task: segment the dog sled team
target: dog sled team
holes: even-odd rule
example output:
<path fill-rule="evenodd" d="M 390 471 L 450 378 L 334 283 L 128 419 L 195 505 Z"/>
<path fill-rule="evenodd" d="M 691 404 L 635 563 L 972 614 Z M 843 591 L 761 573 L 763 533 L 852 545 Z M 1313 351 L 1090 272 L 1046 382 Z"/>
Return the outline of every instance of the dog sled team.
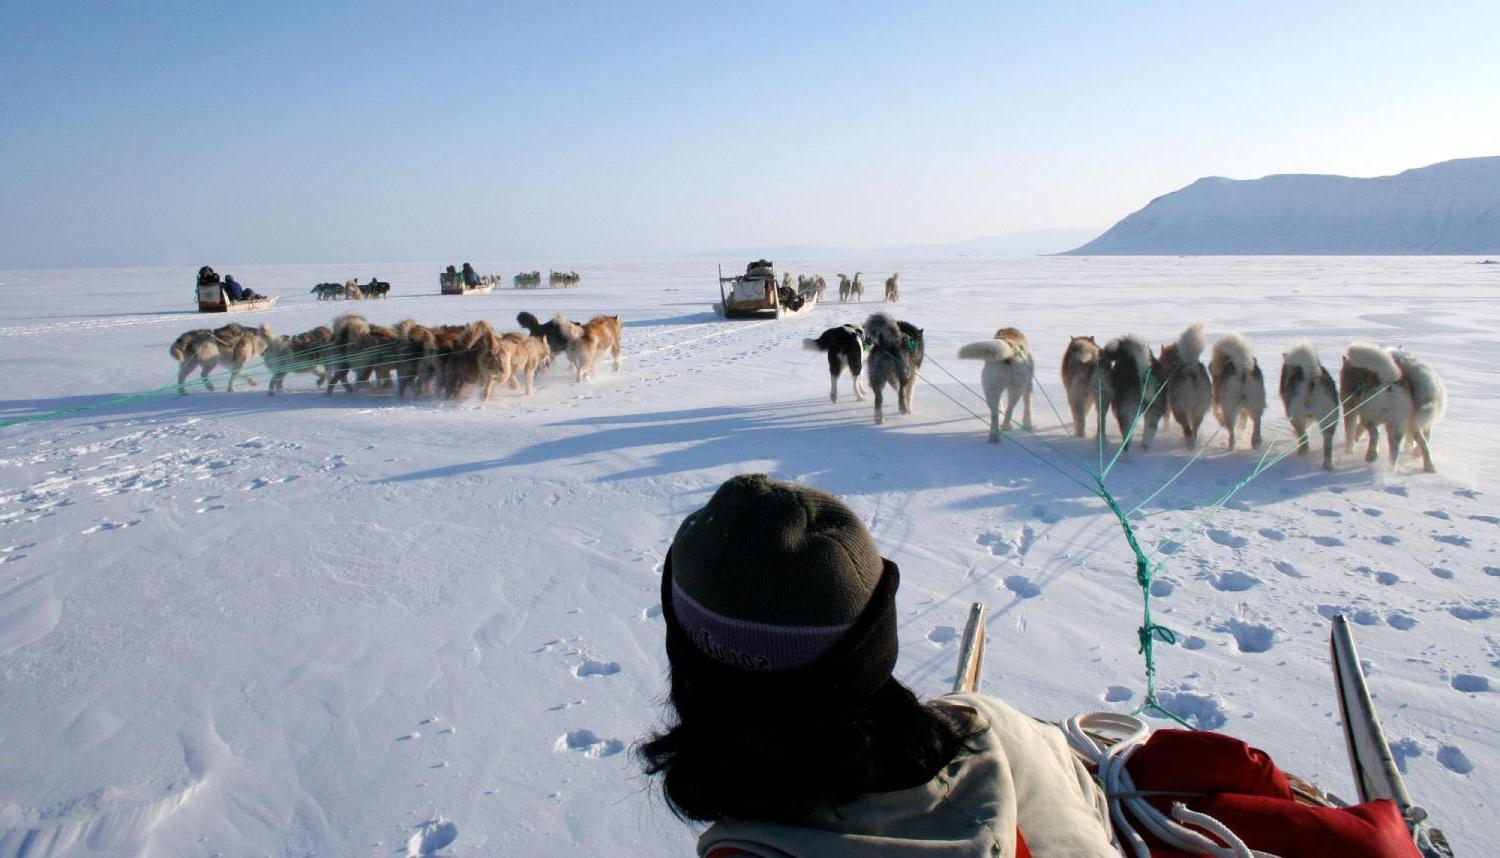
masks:
<path fill-rule="evenodd" d="M 317 284 L 309 291 L 317 296 L 317 301 L 332 300 L 357 300 L 385 298 L 391 289 L 390 283 L 373 277 L 368 284 L 361 284 L 354 277 L 342 284 L 330 282 Z"/>
<path fill-rule="evenodd" d="M 1076 437 L 1087 438 L 1090 413 L 1101 444 L 1108 440 L 1107 414 L 1113 414 L 1122 444 L 1150 449 L 1161 423 L 1168 418 L 1179 426 L 1189 450 L 1197 447 L 1205 420 L 1210 414 L 1225 432 L 1227 449 L 1233 451 L 1243 439 L 1252 450 L 1260 448 L 1267 398 L 1265 376 L 1250 341 L 1240 333 L 1228 333 L 1209 346 L 1203 325 L 1195 324 L 1153 354 L 1147 339 L 1135 333 L 1116 337 L 1101 347 L 1093 336 L 1071 336 L 1061 361 L 1061 376 Z M 1383 430 L 1392 467 L 1408 443 L 1420 454 L 1425 472 L 1435 471 L 1430 448 L 1433 427 L 1446 411 L 1446 389 L 1430 365 L 1404 350 L 1359 341 L 1348 346 L 1336 381 L 1320 360 L 1315 345 L 1303 340 L 1284 354 L 1278 390 L 1302 456 L 1321 435 L 1323 468 L 1333 469 L 1334 436 L 1340 423 L 1344 428 L 1346 453 L 1367 433 L 1366 462 L 1376 462 Z M 805 348 L 826 353 L 830 370 L 830 401 L 837 402 L 837 380 L 847 370 L 857 399 L 865 399 L 859 375 L 865 365 L 875 400 L 875 423 L 883 423 L 883 387 L 888 383 L 896 393 L 901 414 L 911 413 L 912 394 L 925 354 L 921 329 L 878 312 L 859 327 L 843 324 L 803 343 Z M 1013 427 L 1016 408 L 1021 407 L 1020 427 L 1031 431 L 1035 356 L 1023 332 L 1003 326 L 990 339 L 966 344 L 957 351 L 958 359 L 983 361 L 980 381 L 990 416 L 989 440 L 997 442 Z"/>
<path fill-rule="evenodd" d="M 222 365 L 230 371 L 226 387 L 232 392 L 237 378 L 255 386 L 256 382 L 244 367 L 257 356 L 262 358 L 270 375 L 268 390 L 272 395 L 282 390 L 287 374 L 307 371 L 329 395 L 341 384 L 347 393 L 394 388 L 397 396 L 460 398 L 469 390 L 478 390 L 486 400 L 497 383 L 532 394 L 536 372 L 550 366 L 553 356 L 564 353 L 573 366 L 577 382 L 590 381 L 595 363 L 606 353 L 612 357 L 614 372 L 620 370 L 622 325 L 618 316 L 600 315 L 580 324 L 559 315 L 544 323 L 524 311 L 516 317 L 524 332 L 499 332 L 487 321 L 428 327 L 409 319 L 392 326 L 373 324 L 358 314 L 341 315 L 331 324 L 293 335 L 276 335 L 267 324 L 254 328 L 234 324 L 185 332 L 170 346 L 169 353 L 179 364 L 178 393 L 186 394 L 186 381 L 196 370 L 205 389 L 214 390 L 210 375 Z"/>
<path fill-rule="evenodd" d="M 857 272 L 852 278 L 843 273 L 837 274 L 838 282 L 838 297 L 840 302 L 863 301 L 864 285 L 861 272 Z M 796 290 L 800 295 L 815 291 L 821 302 L 827 287 L 825 279 L 820 275 L 798 275 L 795 281 Z M 885 280 L 884 300 L 889 303 L 900 302 L 899 271 Z M 785 288 L 792 288 L 794 283 L 791 273 L 784 273 L 781 285 Z"/>

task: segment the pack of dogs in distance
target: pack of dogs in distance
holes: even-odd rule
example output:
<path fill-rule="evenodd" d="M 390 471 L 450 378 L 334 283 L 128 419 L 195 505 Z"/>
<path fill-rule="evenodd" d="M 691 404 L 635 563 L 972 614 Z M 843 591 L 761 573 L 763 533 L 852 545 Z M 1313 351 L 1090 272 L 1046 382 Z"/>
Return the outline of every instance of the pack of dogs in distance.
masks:
<path fill-rule="evenodd" d="M 1087 417 L 1094 411 L 1100 443 L 1108 439 L 1106 415 L 1112 412 L 1127 452 L 1134 439 L 1148 449 L 1167 415 L 1180 426 L 1189 449 L 1196 448 L 1204 418 L 1211 412 L 1226 432 L 1229 451 L 1248 427 L 1251 450 L 1260 447 L 1266 398 L 1265 376 L 1248 338 L 1235 332 L 1213 342 L 1207 365 L 1201 360 L 1207 345 L 1203 325 L 1196 323 L 1154 355 L 1145 337 L 1128 333 L 1099 346 L 1093 336 L 1071 336 L 1062 358 L 1061 374 L 1077 438 L 1087 437 Z M 1337 385 L 1312 343 L 1304 340 L 1283 355 L 1279 389 L 1285 412 L 1298 438 L 1298 455 L 1307 453 L 1312 435 L 1323 435 L 1323 468 L 1332 470 L 1335 431 L 1343 423 L 1347 453 L 1364 432 L 1370 437 L 1365 462 L 1376 462 L 1380 431 L 1384 428 L 1392 467 L 1409 440 L 1421 454 L 1425 472 L 1435 471 L 1429 447 L 1434 425 L 1444 414 L 1447 396 L 1441 379 L 1430 366 L 1405 350 L 1354 342 L 1345 351 Z M 883 423 L 883 388 L 889 383 L 897 395 L 900 413 L 911 413 L 913 391 L 925 354 L 922 329 L 876 312 L 861 327 L 849 324 L 827 329 L 817 339 L 804 339 L 804 348 L 826 353 L 830 372 L 830 400 L 837 403 L 839 375 L 848 370 L 857 399 L 865 399 L 860 377 L 864 365 L 874 397 L 874 422 Z M 1032 430 L 1032 397 L 1035 357 L 1023 333 L 1005 326 L 988 339 L 961 346 L 956 357 L 982 361 L 981 382 L 990 414 L 989 440 L 996 442 L 1012 427 L 1014 410 L 1022 405 L 1022 429 Z"/>
<path fill-rule="evenodd" d="M 216 329 L 195 329 L 179 336 L 168 351 L 179 364 L 178 393 L 186 394 L 186 379 L 197 369 L 205 389 L 214 390 L 209 376 L 221 363 L 230 370 L 227 387 L 232 393 L 237 377 L 253 385 L 256 381 L 243 371 L 247 363 L 259 355 L 271 374 L 267 392 L 273 395 L 282 390 L 287 374 L 307 371 L 330 395 L 340 383 L 347 392 L 395 389 L 398 396 L 461 398 L 469 388 L 478 388 L 485 400 L 497 382 L 515 389 L 522 383 L 527 396 L 533 392 L 535 372 L 549 366 L 554 355 L 567 354 L 579 383 L 589 379 L 596 359 L 607 352 L 612 356 L 614 372 L 620 370 L 622 325 L 618 316 L 600 315 L 580 324 L 559 315 L 544 323 L 525 311 L 516 317 L 524 332 L 498 332 L 487 322 L 427 327 L 408 318 L 394 326 L 376 325 L 355 314 L 340 315 L 332 324 L 294 335 L 276 335 L 267 324 L 254 328 L 231 323 Z"/>

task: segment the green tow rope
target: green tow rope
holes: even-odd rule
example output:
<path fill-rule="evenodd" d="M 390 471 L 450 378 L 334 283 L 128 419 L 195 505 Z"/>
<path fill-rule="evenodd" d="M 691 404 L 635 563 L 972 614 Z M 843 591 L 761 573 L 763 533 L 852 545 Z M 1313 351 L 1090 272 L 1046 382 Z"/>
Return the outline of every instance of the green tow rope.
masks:
<path fill-rule="evenodd" d="M 1144 659 L 1146 690 L 1141 704 L 1132 711 L 1133 716 L 1153 711 L 1189 729 L 1197 729 L 1160 702 L 1156 688 L 1156 643 L 1177 644 L 1176 632 L 1153 621 L 1151 585 L 1164 563 L 1153 558 L 1162 553 L 1160 545 L 1150 556 L 1143 549 L 1131 518 L 1146 518 L 1166 512 L 1180 512 L 1193 509 L 1195 504 L 1146 514 L 1139 511 L 1179 479 L 1183 473 L 1205 453 L 1218 431 L 1199 445 L 1187 462 L 1132 510 L 1126 511 L 1106 485 L 1106 479 L 1133 438 L 1143 416 L 1167 389 L 1164 379 L 1149 401 L 1138 402 L 1137 410 L 1118 448 L 1106 464 L 1103 435 L 1098 435 L 1100 468 L 1096 471 L 1033 430 L 1023 427 L 1022 431 L 1065 462 L 1085 472 L 1088 483 L 1013 437 L 1018 448 L 1101 499 L 1119 524 L 1134 561 L 1135 579 L 1142 592 L 1142 621 L 1137 630 L 1138 652 Z M 1292 453 L 1317 430 L 1325 428 L 1360 390 L 1355 390 L 1306 431 L 1276 452 L 1277 439 L 1270 442 L 1251 472 L 1202 508 L 1199 517 L 1181 527 L 1169 541 L 1181 546 L 1185 531 L 1198 526 L 1214 511 L 1223 507 L 1241 489 Z M 989 427 L 991 421 L 929 381 L 929 386 Z M 983 396 L 930 356 L 925 359 L 982 402 Z M 1034 381 L 1032 386 L 1042 394 L 1066 431 L 1066 424 L 1043 384 Z M 1387 384 L 1362 399 L 1355 411 L 1391 384 Z M 1149 368 L 1142 377 L 1144 390 L 1153 380 Z"/>

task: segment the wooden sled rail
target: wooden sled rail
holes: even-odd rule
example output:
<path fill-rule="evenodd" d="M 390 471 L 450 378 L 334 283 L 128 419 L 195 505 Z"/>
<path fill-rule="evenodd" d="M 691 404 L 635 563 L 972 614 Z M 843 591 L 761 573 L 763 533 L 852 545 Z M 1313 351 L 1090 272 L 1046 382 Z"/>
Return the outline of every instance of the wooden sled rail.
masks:
<path fill-rule="evenodd" d="M 953 688 L 954 692 L 975 692 L 979 690 L 985 631 L 984 623 L 986 610 L 983 602 L 976 602 L 971 604 L 962 639 L 958 665 Z"/>

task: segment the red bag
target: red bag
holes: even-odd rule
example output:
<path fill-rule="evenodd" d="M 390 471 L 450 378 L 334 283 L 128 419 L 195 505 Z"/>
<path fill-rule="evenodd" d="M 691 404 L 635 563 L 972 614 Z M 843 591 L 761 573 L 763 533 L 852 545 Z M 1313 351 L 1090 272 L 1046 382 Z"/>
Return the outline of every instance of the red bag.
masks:
<path fill-rule="evenodd" d="M 1286 779 L 1267 754 L 1229 736 L 1205 731 L 1157 730 L 1131 758 L 1127 767 L 1137 790 L 1210 794 L 1204 797 L 1152 797 L 1147 800 L 1169 815 L 1172 803 L 1180 802 L 1223 823 L 1250 847 L 1288 858 L 1421 858 L 1395 803 L 1387 799 L 1341 808 L 1314 807 L 1297 802 Z M 1187 854 L 1166 848 L 1143 830 L 1155 858 L 1186 858 Z"/>

